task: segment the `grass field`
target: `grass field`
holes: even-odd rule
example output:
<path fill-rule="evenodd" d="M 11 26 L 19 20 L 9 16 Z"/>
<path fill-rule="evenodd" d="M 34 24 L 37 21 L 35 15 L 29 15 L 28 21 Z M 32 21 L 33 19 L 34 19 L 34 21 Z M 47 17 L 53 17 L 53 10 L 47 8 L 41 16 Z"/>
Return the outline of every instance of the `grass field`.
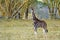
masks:
<path fill-rule="evenodd" d="M 60 40 L 60 20 L 44 20 L 47 22 L 48 26 L 48 30 L 49 32 L 47 34 L 47 39 L 45 39 L 42 31 L 42 28 L 39 28 L 38 31 L 37 39 L 35 37 L 33 27 L 33 21 L 31 20 L 9 20 L 11 21 L 5 20 L 0 20 L 0 40 L 56 40 Z"/>

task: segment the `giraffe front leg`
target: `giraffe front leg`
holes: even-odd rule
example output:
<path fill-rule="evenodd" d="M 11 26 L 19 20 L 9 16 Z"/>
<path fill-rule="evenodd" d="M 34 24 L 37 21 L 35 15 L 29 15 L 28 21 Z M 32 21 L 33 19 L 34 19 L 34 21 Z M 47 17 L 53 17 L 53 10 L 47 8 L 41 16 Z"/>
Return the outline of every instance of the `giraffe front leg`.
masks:
<path fill-rule="evenodd" d="M 37 35 L 37 27 L 34 27 L 34 34 Z"/>
<path fill-rule="evenodd" d="M 37 35 L 37 26 L 38 25 L 34 24 L 34 34 Z"/>
<path fill-rule="evenodd" d="M 34 33 L 36 40 L 38 38 L 37 35 L 37 27 L 35 25 L 34 29 Z"/>

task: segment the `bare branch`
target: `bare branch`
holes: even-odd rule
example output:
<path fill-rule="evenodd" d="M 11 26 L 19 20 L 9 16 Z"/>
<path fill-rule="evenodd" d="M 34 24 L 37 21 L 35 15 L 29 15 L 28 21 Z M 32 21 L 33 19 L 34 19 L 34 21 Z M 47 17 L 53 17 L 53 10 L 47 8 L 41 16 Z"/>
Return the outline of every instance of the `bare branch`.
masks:
<path fill-rule="evenodd" d="M 27 1 L 25 2 L 21 5 L 19 6 L 17 10 L 13 12 L 12 17 L 22 8 L 25 4 L 26 2 L 27 4 Z"/>
<path fill-rule="evenodd" d="M 15 3 L 14 7 L 11 9 L 14 10 L 15 8 L 20 2 L 18 1 L 19 2 Z"/>
<path fill-rule="evenodd" d="M 5 12 L 5 7 L 4 9 L 0 3 L 0 10 L 4 12 Z"/>

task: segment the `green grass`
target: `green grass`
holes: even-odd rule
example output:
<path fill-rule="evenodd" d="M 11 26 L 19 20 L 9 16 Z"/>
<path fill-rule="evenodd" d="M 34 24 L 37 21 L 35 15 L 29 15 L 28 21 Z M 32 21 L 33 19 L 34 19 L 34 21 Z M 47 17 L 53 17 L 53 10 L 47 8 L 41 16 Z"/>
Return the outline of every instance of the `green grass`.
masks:
<path fill-rule="evenodd" d="M 49 32 L 47 34 L 47 39 L 45 39 L 44 35 L 42 31 L 42 28 L 39 28 L 38 30 L 38 34 L 36 39 L 35 37 L 33 27 L 33 21 L 31 20 L 9 20 L 11 21 L 5 20 L 0 20 L 0 40 L 56 40 L 60 40 L 60 20 L 44 20 L 47 22 L 48 26 L 47 25 Z"/>

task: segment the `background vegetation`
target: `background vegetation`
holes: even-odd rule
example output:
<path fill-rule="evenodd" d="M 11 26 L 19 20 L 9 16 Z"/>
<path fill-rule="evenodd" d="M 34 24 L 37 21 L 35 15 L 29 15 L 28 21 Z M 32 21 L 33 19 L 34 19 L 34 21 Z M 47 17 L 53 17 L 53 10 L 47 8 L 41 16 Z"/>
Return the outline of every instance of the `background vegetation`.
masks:
<path fill-rule="evenodd" d="M 56 40 L 60 40 L 60 0 L 41 0 L 43 1 L 39 0 L 40 1 L 36 0 L 0 0 L 0 40 Z M 43 36 L 42 28 L 38 28 L 38 32 L 37 39 L 34 34 L 33 24 L 31 12 L 31 7 L 33 7 L 36 15 L 39 20 L 40 15 L 41 17 L 42 15 L 43 14 L 43 17 L 46 15 L 46 17 L 49 16 L 47 19 L 44 19 L 44 22 L 45 20 L 48 26 L 46 27 L 48 27 L 48 31 L 49 31 L 47 34 L 47 39 L 45 39 L 44 34 Z M 47 7 L 48 11 L 45 11 L 46 9 L 43 11 L 48 12 L 49 15 L 43 13 L 41 13 L 41 14 L 38 12 L 42 12 L 38 10 L 43 9 L 44 8 Z M 55 20 L 52 20 L 53 19 Z"/>

